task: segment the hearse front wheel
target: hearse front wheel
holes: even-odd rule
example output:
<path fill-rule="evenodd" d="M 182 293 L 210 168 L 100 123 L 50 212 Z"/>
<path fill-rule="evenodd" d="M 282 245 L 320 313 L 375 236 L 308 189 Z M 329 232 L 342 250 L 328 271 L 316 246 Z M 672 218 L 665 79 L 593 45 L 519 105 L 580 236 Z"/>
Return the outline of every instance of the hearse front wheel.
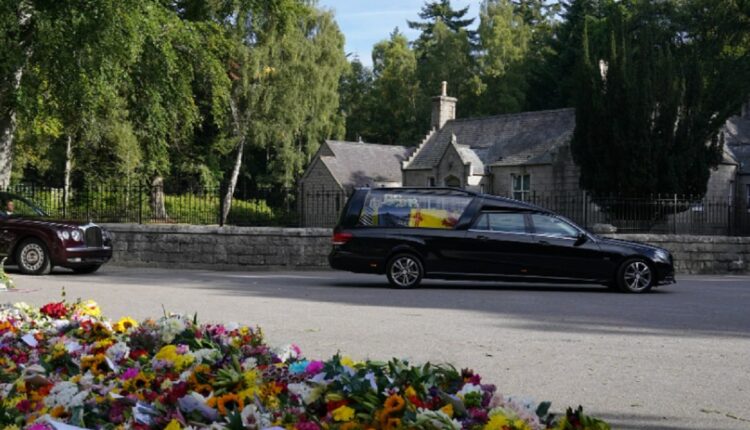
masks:
<path fill-rule="evenodd" d="M 18 246 L 16 254 L 16 261 L 20 271 L 25 274 L 38 275 L 47 275 L 51 270 L 52 266 L 49 254 L 44 244 L 37 239 L 27 239 Z"/>
<path fill-rule="evenodd" d="M 402 253 L 394 256 L 390 259 L 387 265 L 386 270 L 387 277 L 392 287 L 400 289 L 408 289 L 417 287 L 421 281 L 424 274 L 423 267 L 419 259 L 412 254 Z"/>
<path fill-rule="evenodd" d="M 616 282 L 620 290 L 627 293 L 645 293 L 651 290 L 655 282 L 654 273 L 651 266 L 645 260 L 638 258 L 633 258 L 625 261 L 618 270 Z"/>

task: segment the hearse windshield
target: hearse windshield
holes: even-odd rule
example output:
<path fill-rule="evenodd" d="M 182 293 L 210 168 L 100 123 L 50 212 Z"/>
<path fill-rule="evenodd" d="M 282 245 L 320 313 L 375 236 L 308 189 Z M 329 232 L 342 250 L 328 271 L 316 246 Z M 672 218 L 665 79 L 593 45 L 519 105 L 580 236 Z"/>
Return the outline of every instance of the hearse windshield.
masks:
<path fill-rule="evenodd" d="M 358 226 L 371 227 L 399 227 L 453 229 L 462 215 L 473 199 L 471 196 L 444 194 L 424 192 L 400 192 L 392 190 L 372 190 L 366 198 L 359 219 Z"/>

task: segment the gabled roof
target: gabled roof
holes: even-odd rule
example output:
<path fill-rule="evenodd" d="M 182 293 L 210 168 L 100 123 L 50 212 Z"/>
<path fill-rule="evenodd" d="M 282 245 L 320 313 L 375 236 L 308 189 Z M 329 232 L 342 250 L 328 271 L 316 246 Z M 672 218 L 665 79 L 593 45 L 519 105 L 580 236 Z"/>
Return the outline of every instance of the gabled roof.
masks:
<path fill-rule="evenodd" d="M 321 155 L 320 159 L 327 167 L 336 180 L 344 187 L 359 187 L 371 185 L 378 182 L 402 183 L 401 162 L 406 159 L 413 149 L 401 146 L 376 144 L 360 142 L 330 141 L 324 142 L 334 155 Z"/>
<path fill-rule="evenodd" d="M 746 116 L 734 116 L 729 118 L 722 129 L 724 136 L 726 146 L 732 154 L 734 159 L 739 165 L 740 174 L 750 174 L 750 117 Z M 726 161 L 726 154 L 723 161 Z"/>
<path fill-rule="evenodd" d="M 460 119 L 448 121 L 441 129 L 434 133 L 405 169 L 428 169 L 436 166 L 451 141 L 455 134 L 457 145 L 470 148 L 484 165 L 501 164 L 527 164 L 551 161 L 551 155 L 545 156 L 555 148 L 569 142 L 575 127 L 575 111 L 571 108 L 564 109 L 520 113 L 481 118 Z"/>

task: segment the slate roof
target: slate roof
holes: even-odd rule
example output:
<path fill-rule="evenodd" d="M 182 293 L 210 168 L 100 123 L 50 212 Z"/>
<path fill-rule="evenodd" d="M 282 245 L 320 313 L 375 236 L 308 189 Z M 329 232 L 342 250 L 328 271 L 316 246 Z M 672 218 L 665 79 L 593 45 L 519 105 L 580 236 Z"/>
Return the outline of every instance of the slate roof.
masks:
<path fill-rule="evenodd" d="M 550 153 L 557 147 L 569 142 L 575 127 L 575 111 L 571 108 L 564 109 L 519 113 L 480 118 L 461 119 L 448 121 L 442 128 L 433 134 L 405 169 L 428 169 L 437 165 L 450 142 L 455 134 L 457 146 L 469 148 L 484 165 L 499 165 L 549 163 L 553 159 Z"/>
<path fill-rule="evenodd" d="M 725 142 L 740 167 L 740 174 L 750 174 L 750 118 L 746 116 L 733 116 L 725 124 L 722 130 L 724 134 Z"/>
<path fill-rule="evenodd" d="M 401 146 L 376 144 L 359 142 L 325 141 L 335 156 L 320 156 L 321 160 L 341 185 L 345 187 L 359 187 L 371 185 L 376 182 L 402 182 L 401 164 L 411 153 L 414 149 Z"/>
<path fill-rule="evenodd" d="M 723 128 L 725 139 L 725 143 L 730 146 L 741 145 L 750 145 L 750 117 L 734 116 L 727 120 Z"/>

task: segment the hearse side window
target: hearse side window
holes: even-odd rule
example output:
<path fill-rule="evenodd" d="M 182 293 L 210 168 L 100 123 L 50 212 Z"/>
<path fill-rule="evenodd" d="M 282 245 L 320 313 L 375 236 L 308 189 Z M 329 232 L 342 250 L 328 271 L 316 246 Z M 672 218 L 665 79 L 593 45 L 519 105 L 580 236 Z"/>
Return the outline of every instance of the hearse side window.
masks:
<path fill-rule="evenodd" d="M 510 233 L 526 233 L 524 214 L 520 213 L 506 212 L 486 212 L 479 217 L 472 228 L 477 230 Z"/>
<path fill-rule="evenodd" d="M 534 230 L 536 234 L 566 237 L 576 237 L 579 233 L 577 229 L 560 219 L 552 216 L 537 214 L 532 214 L 532 221 L 534 226 Z"/>
<path fill-rule="evenodd" d="M 399 227 L 424 228 L 440 228 L 449 229 L 454 228 L 460 218 L 472 200 L 469 196 L 444 195 L 425 193 L 406 193 L 374 190 L 369 193 L 366 199 L 358 221 L 358 226 Z"/>

